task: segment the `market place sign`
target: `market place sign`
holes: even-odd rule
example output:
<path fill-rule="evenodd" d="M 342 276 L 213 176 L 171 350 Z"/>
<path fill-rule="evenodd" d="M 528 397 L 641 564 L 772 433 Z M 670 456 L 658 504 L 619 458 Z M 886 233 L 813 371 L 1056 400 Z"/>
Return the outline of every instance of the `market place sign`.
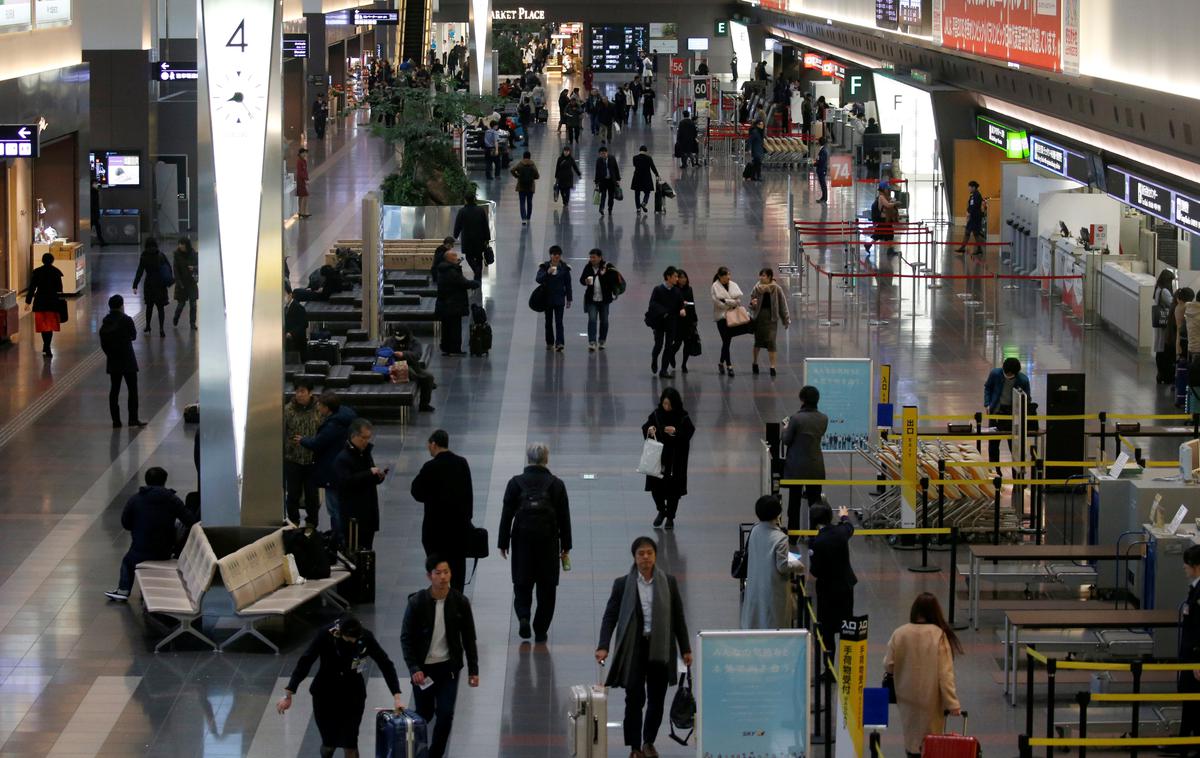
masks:
<path fill-rule="evenodd" d="M 527 9 L 523 7 L 519 7 L 516 9 L 510 9 L 506 10 L 496 9 L 492 10 L 492 21 L 498 21 L 524 20 L 541 21 L 545 21 L 545 9 Z"/>

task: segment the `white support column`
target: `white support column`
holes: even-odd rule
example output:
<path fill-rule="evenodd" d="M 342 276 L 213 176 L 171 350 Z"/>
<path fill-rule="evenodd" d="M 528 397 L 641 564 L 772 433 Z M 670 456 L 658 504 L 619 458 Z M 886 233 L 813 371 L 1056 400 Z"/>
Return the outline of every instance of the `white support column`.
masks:
<path fill-rule="evenodd" d="M 469 20 L 470 84 L 472 93 L 479 95 L 486 94 L 494 94 L 493 89 L 494 78 L 492 48 L 492 0 L 468 0 Z"/>
<path fill-rule="evenodd" d="M 200 306 L 201 483 L 206 524 L 264 524 L 277 522 L 282 502 L 282 177 L 282 79 L 280 3 L 276 0 L 200 0 L 198 109 L 201 283 L 206 296 Z"/>

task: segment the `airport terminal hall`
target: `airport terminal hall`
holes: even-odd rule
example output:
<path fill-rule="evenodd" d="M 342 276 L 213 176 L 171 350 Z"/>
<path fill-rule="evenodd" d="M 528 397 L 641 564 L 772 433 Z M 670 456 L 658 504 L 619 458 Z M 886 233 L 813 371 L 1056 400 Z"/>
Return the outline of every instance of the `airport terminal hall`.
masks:
<path fill-rule="evenodd" d="M 1200 51 L 1195 0 L 0 0 L 0 758 L 1039 758 L 1109 756 L 1200 758 Z"/>

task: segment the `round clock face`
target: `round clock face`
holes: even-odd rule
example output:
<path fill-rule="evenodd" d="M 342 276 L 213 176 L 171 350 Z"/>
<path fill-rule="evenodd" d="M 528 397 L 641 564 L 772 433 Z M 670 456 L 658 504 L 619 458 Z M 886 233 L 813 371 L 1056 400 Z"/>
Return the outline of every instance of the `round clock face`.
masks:
<path fill-rule="evenodd" d="M 265 114 L 267 91 L 265 85 L 248 72 L 233 69 L 211 82 L 212 109 L 215 114 L 234 127 L 246 128 Z"/>

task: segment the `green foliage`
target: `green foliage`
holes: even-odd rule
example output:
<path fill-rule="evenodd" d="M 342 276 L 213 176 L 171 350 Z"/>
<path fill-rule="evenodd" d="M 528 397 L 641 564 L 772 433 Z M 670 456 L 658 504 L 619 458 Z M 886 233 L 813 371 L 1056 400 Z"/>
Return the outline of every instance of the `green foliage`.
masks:
<path fill-rule="evenodd" d="M 499 56 L 499 74 L 504 75 L 518 74 L 523 72 L 524 68 L 521 49 L 516 40 L 511 36 L 505 35 L 497 40 L 495 46 Z"/>

